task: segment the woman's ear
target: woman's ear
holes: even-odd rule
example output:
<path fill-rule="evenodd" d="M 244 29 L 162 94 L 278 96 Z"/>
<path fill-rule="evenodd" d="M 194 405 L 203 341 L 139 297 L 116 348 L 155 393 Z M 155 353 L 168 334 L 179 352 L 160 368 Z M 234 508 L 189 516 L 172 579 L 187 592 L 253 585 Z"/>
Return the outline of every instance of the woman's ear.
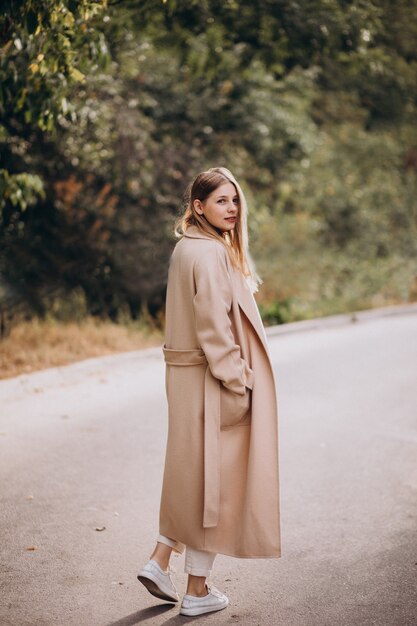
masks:
<path fill-rule="evenodd" d="M 201 202 L 199 199 L 195 199 L 193 203 L 194 209 L 199 215 L 203 215 L 203 207 Z"/>

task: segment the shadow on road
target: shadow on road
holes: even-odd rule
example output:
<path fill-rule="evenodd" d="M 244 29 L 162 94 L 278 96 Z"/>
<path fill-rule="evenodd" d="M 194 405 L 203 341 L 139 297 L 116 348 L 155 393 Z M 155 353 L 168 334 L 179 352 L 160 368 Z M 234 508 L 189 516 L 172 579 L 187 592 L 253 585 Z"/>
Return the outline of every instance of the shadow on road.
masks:
<path fill-rule="evenodd" d="M 201 620 L 202 618 L 206 620 L 211 616 L 209 615 L 215 615 L 215 613 L 209 614 L 194 616 L 196 617 L 184 616 L 178 614 L 174 616 L 163 622 L 163 626 L 176 626 L 184 624 L 188 624 L 200 619 Z"/>
<path fill-rule="evenodd" d="M 163 604 L 138 611 L 109 624 L 106 626 L 134 626 L 140 623 L 163 614 L 173 608 L 178 609 L 178 606 L 171 604 Z M 160 623 L 166 626 L 178 626 L 187 623 L 191 623 L 201 617 L 201 615 L 193 618 L 180 615 L 177 613 L 165 621 Z"/>
<path fill-rule="evenodd" d="M 107 626 L 133 626 L 147 620 L 162 614 L 175 607 L 172 603 L 167 604 L 157 605 L 159 606 L 150 607 L 138 611 L 111 623 L 107 624 Z"/>

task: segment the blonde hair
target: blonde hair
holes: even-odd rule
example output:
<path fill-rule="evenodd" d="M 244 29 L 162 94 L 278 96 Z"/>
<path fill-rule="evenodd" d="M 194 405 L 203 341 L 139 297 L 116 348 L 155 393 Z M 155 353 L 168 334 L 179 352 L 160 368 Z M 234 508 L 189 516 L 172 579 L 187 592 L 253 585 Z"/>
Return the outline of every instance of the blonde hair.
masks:
<path fill-rule="evenodd" d="M 195 226 L 207 235 L 220 241 L 227 249 L 233 266 L 239 269 L 245 277 L 250 287 L 252 292 L 256 292 L 262 281 L 256 271 L 248 249 L 247 204 L 243 191 L 234 176 L 226 167 L 215 167 L 199 173 L 187 189 L 185 197 L 186 207 L 184 213 L 176 220 L 174 232 L 177 237 L 182 237 L 190 226 Z M 212 226 L 204 216 L 196 213 L 193 202 L 197 199 L 204 202 L 212 192 L 227 181 L 233 184 L 238 196 L 239 210 L 234 230 L 220 234 L 217 229 Z"/>

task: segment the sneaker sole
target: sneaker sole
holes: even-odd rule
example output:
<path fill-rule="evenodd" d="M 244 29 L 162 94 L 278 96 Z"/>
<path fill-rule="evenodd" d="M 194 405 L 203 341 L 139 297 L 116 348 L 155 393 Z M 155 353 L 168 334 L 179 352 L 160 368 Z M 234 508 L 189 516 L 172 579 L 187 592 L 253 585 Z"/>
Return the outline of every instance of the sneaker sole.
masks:
<path fill-rule="evenodd" d="M 159 599 L 174 603 L 179 601 L 179 598 L 175 598 L 162 591 L 158 585 L 157 580 L 153 579 L 150 574 L 143 575 L 139 574 L 137 578 L 146 588 L 153 596 Z"/>
<path fill-rule="evenodd" d="M 179 613 L 186 616 L 196 616 L 211 612 L 213 612 L 225 609 L 229 605 L 229 600 L 220 606 L 205 607 L 197 608 L 199 607 L 191 608 L 181 608 Z"/>

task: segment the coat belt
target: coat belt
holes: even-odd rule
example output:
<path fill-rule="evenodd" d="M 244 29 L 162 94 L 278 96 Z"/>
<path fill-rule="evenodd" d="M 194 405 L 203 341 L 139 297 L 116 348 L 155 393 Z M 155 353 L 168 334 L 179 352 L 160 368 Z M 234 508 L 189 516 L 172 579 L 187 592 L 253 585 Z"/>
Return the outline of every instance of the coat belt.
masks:
<path fill-rule="evenodd" d="M 206 356 L 202 349 L 195 349 L 183 350 L 169 349 L 163 346 L 164 357 L 166 364 L 177 366 L 192 366 L 206 364 L 204 383 L 204 495 L 203 528 L 217 527 L 219 516 L 220 490 L 220 391 L 221 381 L 213 376 L 209 367 Z"/>

